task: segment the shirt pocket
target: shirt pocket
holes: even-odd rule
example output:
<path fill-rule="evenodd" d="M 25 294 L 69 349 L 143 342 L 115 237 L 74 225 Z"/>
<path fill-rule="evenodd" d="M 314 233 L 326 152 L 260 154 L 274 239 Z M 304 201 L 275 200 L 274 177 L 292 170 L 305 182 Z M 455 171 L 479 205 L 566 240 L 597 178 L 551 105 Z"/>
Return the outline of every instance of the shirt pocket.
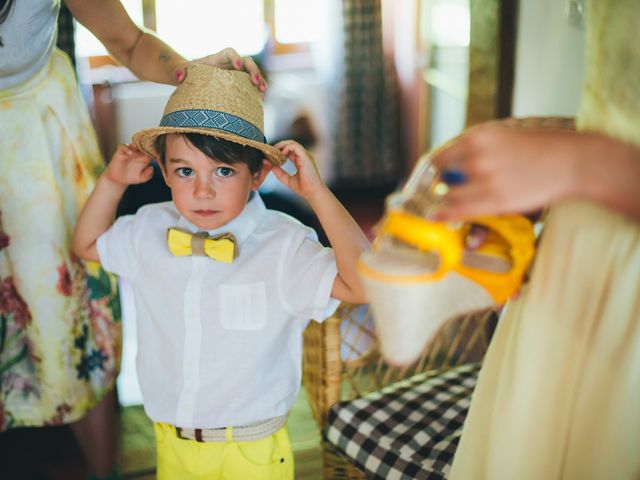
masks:
<path fill-rule="evenodd" d="M 219 287 L 220 297 L 220 317 L 222 326 L 230 330 L 242 330 L 246 331 L 259 330 L 266 326 L 266 287 L 264 282 L 257 282 L 248 284 L 222 285 Z"/>

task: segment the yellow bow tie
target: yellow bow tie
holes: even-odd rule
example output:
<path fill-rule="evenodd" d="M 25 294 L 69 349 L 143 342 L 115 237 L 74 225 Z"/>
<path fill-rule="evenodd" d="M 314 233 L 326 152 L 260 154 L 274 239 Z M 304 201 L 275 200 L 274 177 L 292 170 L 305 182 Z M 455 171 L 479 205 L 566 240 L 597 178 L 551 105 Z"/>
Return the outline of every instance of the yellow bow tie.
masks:
<path fill-rule="evenodd" d="M 183 256 L 194 255 L 207 256 L 220 262 L 227 263 L 232 263 L 236 255 L 236 245 L 237 241 L 233 235 L 229 233 L 225 233 L 210 237 L 205 232 L 194 234 L 175 228 L 169 228 L 167 234 L 168 248 L 174 256 Z"/>

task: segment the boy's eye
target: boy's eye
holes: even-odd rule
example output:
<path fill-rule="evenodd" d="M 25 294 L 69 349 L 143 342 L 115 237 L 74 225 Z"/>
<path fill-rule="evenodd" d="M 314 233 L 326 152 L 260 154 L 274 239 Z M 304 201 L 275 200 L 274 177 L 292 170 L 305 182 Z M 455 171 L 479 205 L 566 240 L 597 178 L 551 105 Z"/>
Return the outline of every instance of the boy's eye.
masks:
<path fill-rule="evenodd" d="M 232 168 L 228 167 L 218 167 L 215 172 L 216 176 L 223 177 L 228 177 L 234 174 L 234 170 Z"/>
<path fill-rule="evenodd" d="M 175 171 L 178 176 L 183 177 L 189 177 L 193 176 L 194 172 L 193 169 L 186 167 L 181 167 L 175 170 Z"/>

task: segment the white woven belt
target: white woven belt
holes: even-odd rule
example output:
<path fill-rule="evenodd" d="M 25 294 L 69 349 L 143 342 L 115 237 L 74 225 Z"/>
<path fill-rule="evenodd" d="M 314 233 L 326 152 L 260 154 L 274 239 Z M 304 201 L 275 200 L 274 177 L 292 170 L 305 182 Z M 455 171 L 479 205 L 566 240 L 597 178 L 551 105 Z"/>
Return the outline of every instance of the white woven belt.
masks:
<path fill-rule="evenodd" d="M 177 436 L 183 439 L 194 440 L 200 442 L 247 441 L 252 441 L 268 437 L 280 429 L 286 422 L 288 416 L 275 417 L 264 421 L 261 421 L 238 427 L 225 427 L 210 429 L 199 429 L 175 427 Z"/>

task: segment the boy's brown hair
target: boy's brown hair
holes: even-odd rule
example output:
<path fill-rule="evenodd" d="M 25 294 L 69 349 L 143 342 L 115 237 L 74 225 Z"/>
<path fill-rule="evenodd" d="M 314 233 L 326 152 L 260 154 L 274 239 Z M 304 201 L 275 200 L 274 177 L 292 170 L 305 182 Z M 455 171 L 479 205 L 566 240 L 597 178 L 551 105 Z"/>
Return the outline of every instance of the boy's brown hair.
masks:
<path fill-rule="evenodd" d="M 226 140 L 208 135 L 196 133 L 178 133 L 182 136 L 201 152 L 208 157 L 214 160 L 231 165 L 238 163 L 246 163 L 252 176 L 260 172 L 263 166 L 264 154 L 256 149 Z M 159 156 L 158 160 L 164 169 L 166 166 L 166 143 L 167 135 L 158 135 L 154 142 L 154 147 Z"/>

